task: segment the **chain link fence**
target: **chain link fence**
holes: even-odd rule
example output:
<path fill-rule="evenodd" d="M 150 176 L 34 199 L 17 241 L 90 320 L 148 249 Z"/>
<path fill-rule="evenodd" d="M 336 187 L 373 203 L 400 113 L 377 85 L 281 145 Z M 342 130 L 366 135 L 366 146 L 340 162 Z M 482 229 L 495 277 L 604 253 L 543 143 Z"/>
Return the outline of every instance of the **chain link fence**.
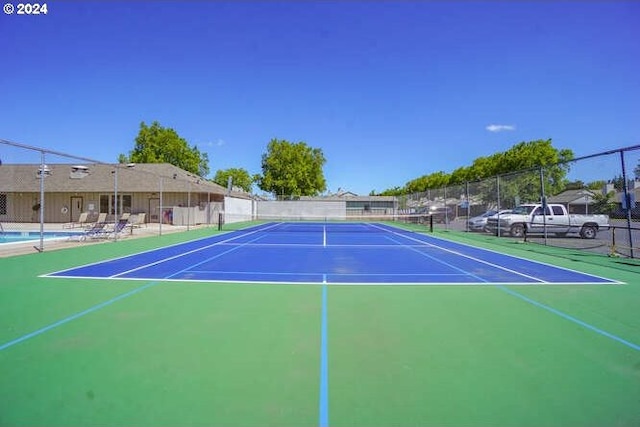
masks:
<path fill-rule="evenodd" d="M 196 226 L 218 226 L 227 190 L 223 187 L 169 164 L 129 164 L 109 163 L 8 141 L 0 139 L 0 245 L 4 248 L 23 246 L 27 243 L 39 251 L 62 242 L 109 240 L 115 241 L 135 234 L 158 235 L 175 230 L 186 230 Z"/>
<path fill-rule="evenodd" d="M 105 162 L 25 145 L 0 139 L 0 244 L 2 248 L 28 241 L 38 251 L 61 241 L 117 240 L 135 234 L 161 235 L 165 232 L 200 226 L 219 226 L 224 222 L 251 220 L 268 206 L 271 214 L 287 214 L 291 209 L 311 215 L 318 215 L 319 198 L 286 198 L 280 201 L 246 194 L 236 194 L 212 182 L 168 164 L 122 164 Z M 344 201 L 344 216 L 389 215 L 415 215 L 432 217 L 434 228 L 489 234 L 541 244 L 635 258 L 640 254 L 640 209 L 636 203 L 640 190 L 640 145 L 580 157 L 570 162 L 512 172 L 482 180 L 393 197 L 345 195 L 324 200 Z M 510 210 L 526 204 L 538 205 L 522 216 L 507 215 Z"/>
<path fill-rule="evenodd" d="M 631 146 L 579 158 L 570 162 L 545 166 L 504 174 L 475 182 L 429 190 L 399 197 L 400 204 L 406 207 L 408 212 L 432 212 L 439 219 L 433 223 L 436 228 L 471 232 L 490 233 L 506 238 L 519 239 L 546 245 L 589 251 L 611 256 L 637 257 L 640 252 L 640 209 L 636 203 L 640 190 L 640 146 Z M 534 207 L 524 215 L 507 215 L 510 210 L 526 204 L 535 205 L 541 209 L 536 211 Z"/>

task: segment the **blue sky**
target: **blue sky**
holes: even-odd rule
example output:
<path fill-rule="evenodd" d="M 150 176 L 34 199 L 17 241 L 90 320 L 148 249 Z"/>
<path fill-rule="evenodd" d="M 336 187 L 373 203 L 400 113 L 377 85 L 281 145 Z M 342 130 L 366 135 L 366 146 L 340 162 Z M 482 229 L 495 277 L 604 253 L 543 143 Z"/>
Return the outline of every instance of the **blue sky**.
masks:
<path fill-rule="evenodd" d="M 47 16 L 0 15 L 0 138 L 111 162 L 132 149 L 140 122 L 158 121 L 209 155 L 211 172 L 236 166 L 260 174 L 260 160 L 271 138 L 301 141 L 323 150 L 327 163 L 324 170 L 330 192 L 343 188 L 361 194 L 399 186 L 422 175 L 470 165 L 475 158 L 506 150 L 517 142 L 553 138 L 555 148 L 570 148 L 578 156 L 640 143 L 640 2 L 380 1 L 266 1 L 208 1 L 49 2 Z"/>

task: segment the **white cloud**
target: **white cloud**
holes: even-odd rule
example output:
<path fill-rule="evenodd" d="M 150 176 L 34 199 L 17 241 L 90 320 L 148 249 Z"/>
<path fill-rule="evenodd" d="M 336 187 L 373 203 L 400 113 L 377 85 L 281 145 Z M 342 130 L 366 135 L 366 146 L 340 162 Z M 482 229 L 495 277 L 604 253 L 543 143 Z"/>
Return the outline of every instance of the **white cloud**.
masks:
<path fill-rule="evenodd" d="M 486 130 L 492 132 L 513 131 L 516 129 L 516 125 L 505 125 L 491 124 L 486 127 Z"/>
<path fill-rule="evenodd" d="M 226 144 L 224 140 L 219 138 L 220 139 L 218 139 L 214 141 L 209 141 L 204 144 L 208 147 L 220 147 Z"/>

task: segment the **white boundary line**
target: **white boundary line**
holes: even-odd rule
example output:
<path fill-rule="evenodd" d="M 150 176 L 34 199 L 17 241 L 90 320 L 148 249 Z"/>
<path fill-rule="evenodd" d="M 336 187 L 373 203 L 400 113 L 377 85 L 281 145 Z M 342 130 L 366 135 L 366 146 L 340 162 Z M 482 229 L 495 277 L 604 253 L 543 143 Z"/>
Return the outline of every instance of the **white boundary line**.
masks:
<path fill-rule="evenodd" d="M 224 236 L 229 234 L 236 233 L 243 230 L 234 230 L 210 236 L 207 236 L 156 248 L 117 257 L 69 268 L 37 276 L 40 277 L 58 277 L 53 275 L 62 273 L 80 268 L 84 268 L 109 262 L 149 253 L 192 243 Z M 196 251 L 200 249 L 206 248 L 221 244 L 245 236 L 276 226 L 278 224 L 268 224 L 268 227 L 264 227 L 258 230 L 253 230 L 249 232 L 244 232 L 238 236 L 233 237 L 223 240 L 218 241 L 213 244 L 204 246 L 192 251 L 186 252 L 181 255 Z M 165 259 L 168 260 L 178 257 L 174 256 Z M 155 263 L 148 264 L 149 266 L 163 261 L 161 260 Z M 263 225 L 264 224 L 260 224 L 255 227 Z"/>
<path fill-rule="evenodd" d="M 527 275 L 508 268 L 425 241 L 391 229 L 386 229 L 376 224 L 367 224 L 367 226 L 420 243 L 420 245 L 398 245 L 402 249 L 428 246 L 476 261 L 504 271 L 534 280 L 536 282 L 476 282 L 472 283 L 460 282 L 337 282 L 326 283 L 330 285 L 357 286 L 394 286 L 398 285 L 409 286 L 429 286 L 433 285 L 442 286 L 493 286 L 502 285 L 506 286 L 557 285 L 599 285 L 622 284 L 627 283 L 539 261 L 503 253 L 495 250 L 474 246 L 468 244 L 433 236 L 419 235 L 424 238 L 433 239 L 514 258 L 533 263 L 572 272 L 578 274 L 603 280 L 608 282 L 548 282 L 536 277 Z M 227 242 L 252 234 L 270 229 L 279 225 L 279 223 L 268 223 L 249 227 L 251 231 L 192 250 L 107 277 L 77 276 L 53 276 L 71 270 L 87 267 L 181 245 L 222 236 L 232 233 L 240 232 L 244 230 L 236 230 L 212 236 L 208 236 L 145 251 L 66 269 L 38 276 L 52 278 L 72 278 L 108 280 L 151 280 L 185 282 L 256 284 L 297 284 L 312 285 L 323 284 L 318 282 L 288 281 L 273 282 L 267 281 L 254 281 L 171 279 L 130 278 L 117 277 L 125 274 L 155 265 L 212 247 L 220 245 L 257 246 L 317 246 L 319 245 L 259 244 L 248 243 L 244 244 Z M 384 247 L 389 248 L 397 245 L 334 245 L 337 247 Z M 406 233 L 416 233 L 411 231 L 399 228 L 397 229 Z M 242 274 L 261 274 L 257 272 L 246 272 Z M 400 275 L 394 273 L 381 275 Z M 251 228 L 264 226 L 254 230 Z M 325 240 L 322 245 L 327 245 Z"/>
<path fill-rule="evenodd" d="M 559 266 L 545 262 L 536 260 L 528 259 L 520 256 L 508 254 L 495 250 L 468 244 L 430 235 L 421 235 L 424 237 L 431 239 L 443 241 L 471 248 L 477 250 L 485 251 L 529 262 L 559 269 L 603 280 L 607 280 L 608 282 L 602 284 L 616 284 L 623 285 L 627 283 L 589 273 L 587 273 L 569 268 Z M 386 230 L 380 226 L 382 230 L 419 242 L 432 246 L 435 248 L 454 253 L 474 259 L 473 257 L 458 253 L 455 251 L 418 239 L 414 238 L 392 230 Z M 557 282 L 548 282 L 551 284 Z M 488 264 L 492 263 L 486 262 Z"/>
<path fill-rule="evenodd" d="M 404 234 L 393 231 L 389 231 L 389 232 L 413 241 L 422 242 L 426 246 L 440 250 L 483 264 L 520 276 L 531 279 L 544 284 L 550 283 L 537 277 L 518 272 L 518 271 L 487 261 L 449 249 L 441 247 L 425 241 L 422 241 L 413 237 L 402 235 Z M 415 248 L 412 250 L 417 251 Z M 450 266 L 447 262 L 446 265 Z M 426 254 L 422 254 L 426 256 Z"/>
<path fill-rule="evenodd" d="M 203 283 L 219 285 L 271 285 L 275 286 L 284 285 L 321 285 L 325 284 L 329 286 L 446 286 L 475 286 L 484 287 L 507 286 L 575 286 L 597 286 L 610 285 L 613 283 L 593 282 L 551 282 L 547 283 L 535 282 L 428 282 L 329 282 L 323 283 L 322 279 L 323 273 L 314 274 L 320 277 L 319 281 L 267 281 L 204 279 L 166 279 L 162 278 L 153 280 L 158 282 L 195 283 Z M 101 277 L 81 276 L 51 276 L 52 279 L 73 279 L 96 280 L 133 281 L 149 281 L 152 279 L 146 278 Z"/>
<path fill-rule="evenodd" d="M 157 265 L 188 255 L 198 252 L 202 250 L 217 246 L 223 243 L 243 237 L 248 236 L 264 229 L 253 231 L 218 242 L 195 249 L 150 263 L 128 270 L 121 272 L 109 277 L 114 278 L 129 273 L 147 268 L 151 266 Z M 243 244 L 235 245 L 233 246 L 237 249 L 241 249 L 240 248 L 247 245 L 248 243 Z M 221 254 L 216 255 L 216 257 L 227 253 L 236 249 L 232 249 L 228 251 Z"/>

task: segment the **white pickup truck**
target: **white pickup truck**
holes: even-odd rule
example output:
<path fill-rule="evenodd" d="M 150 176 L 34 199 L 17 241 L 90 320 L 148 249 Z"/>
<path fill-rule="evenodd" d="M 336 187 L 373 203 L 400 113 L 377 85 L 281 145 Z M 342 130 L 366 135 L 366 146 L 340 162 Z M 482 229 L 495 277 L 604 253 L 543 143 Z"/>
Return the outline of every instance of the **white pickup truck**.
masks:
<path fill-rule="evenodd" d="M 496 235 L 503 233 L 508 233 L 514 237 L 521 237 L 525 234 L 541 234 L 545 232 L 563 237 L 570 233 L 579 233 L 580 237 L 587 239 L 594 239 L 599 230 L 605 230 L 609 228 L 609 216 L 603 215 L 569 214 L 563 204 L 548 204 L 543 208 L 543 204 L 523 204 L 513 209 L 511 213 L 488 218 L 485 230 Z"/>

